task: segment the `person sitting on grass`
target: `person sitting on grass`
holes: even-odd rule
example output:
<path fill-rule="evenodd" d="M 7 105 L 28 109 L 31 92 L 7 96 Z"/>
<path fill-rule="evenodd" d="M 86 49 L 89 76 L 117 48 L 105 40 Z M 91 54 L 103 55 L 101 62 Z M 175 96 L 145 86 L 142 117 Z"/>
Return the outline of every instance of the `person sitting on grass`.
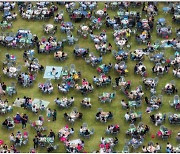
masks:
<path fill-rule="evenodd" d="M 56 70 L 53 66 L 51 73 L 53 75 L 57 74 L 56 73 Z"/>
<path fill-rule="evenodd" d="M 21 115 L 17 112 L 16 117 L 15 115 L 14 120 L 16 123 L 20 123 L 21 121 Z"/>

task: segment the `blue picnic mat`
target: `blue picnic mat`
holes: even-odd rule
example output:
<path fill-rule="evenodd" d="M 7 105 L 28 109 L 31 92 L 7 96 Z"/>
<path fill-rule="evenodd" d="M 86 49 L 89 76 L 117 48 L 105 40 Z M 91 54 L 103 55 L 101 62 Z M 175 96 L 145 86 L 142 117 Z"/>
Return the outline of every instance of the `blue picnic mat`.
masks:
<path fill-rule="evenodd" d="M 44 105 L 45 108 L 47 108 L 47 106 L 48 106 L 50 102 L 43 100 L 37 99 L 35 98 L 32 102 L 32 106 L 36 104 L 39 109 L 40 107 L 40 106 Z"/>
<path fill-rule="evenodd" d="M 42 78 L 51 79 L 55 79 L 55 77 L 58 78 L 60 78 L 62 71 L 62 67 L 50 66 L 46 66 L 45 73 L 44 72 L 44 77 Z M 56 71 L 56 72 L 55 76 L 53 73 L 52 75 L 52 68 L 54 67 Z"/>
<path fill-rule="evenodd" d="M 160 46 L 163 47 L 168 48 L 174 46 L 171 44 L 167 45 L 169 44 L 166 43 L 164 43 Z"/>

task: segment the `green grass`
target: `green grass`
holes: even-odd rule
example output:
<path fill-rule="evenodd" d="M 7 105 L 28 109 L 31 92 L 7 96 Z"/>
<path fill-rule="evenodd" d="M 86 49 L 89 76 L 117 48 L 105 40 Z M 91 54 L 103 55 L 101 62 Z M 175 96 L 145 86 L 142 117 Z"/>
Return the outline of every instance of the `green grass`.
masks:
<path fill-rule="evenodd" d="M 126 99 L 122 92 L 116 91 L 116 97 L 111 104 L 101 104 L 98 100 L 98 95 L 103 92 L 112 92 L 112 86 L 109 86 L 101 88 L 95 88 L 93 93 L 87 95 L 92 99 L 92 109 L 85 109 L 81 108 L 80 103 L 83 97 L 80 93 L 75 90 L 71 90 L 67 95 L 67 97 L 74 96 L 75 100 L 74 106 L 78 108 L 79 111 L 83 113 L 83 120 L 75 122 L 74 126 L 75 132 L 70 138 L 69 140 L 79 138 L 78 133 L 83 122 L 87 122 L 89 126 L 95 129 L 95 134 L 89 139 L 83 139 L 85 142 L 85 151 L 91 152 L 99 149 L 100 138 L 103 136 L 111 136 L 109 135 L 105 135 L 105 129 L 110 124 L 119 124 L 121 131 L 117 136 L 119 140 L 118 144 L 115 148 L 115 150 L 121 152 L 123 148 L 126 138 L 125 133 L 129 126 L 129 123 L 125 122 L 124 117 L 126 110 L 123 110 L 120 104 L 121 99 Z M 56 122 L 46 122 L 44 125 L 48 127 L 48 131 L 44 133 L 48 135 L 50 128 L 57 134 L 58 130 L 67 124 L 63 116 L 65 112 L 69 113 L 72 109 L 72 108 L 62 110 L 57 107 L 53 100 L 57 97 L 62 97 L 64 94 L 59 93 L 56 86 L 56 85 L 62 81 L 52 81 L 54 86 L 54 90 L 53 94 L 45 95 L 40 92 L 37 86 L 39 82 L 44 82 L 43 73 L 39 73 L 33 87 L 29 88 L 23 88 L 18 85 L 17 88 L 18 92 L 17 96 L 9 97 L 8 98 L 10 104 L 18 97 L 29 96 L 33 98 L 41 98 L 50 102 L 49 108 L 58 110 Z M 75 59 L 73 52 L 74 46 L 65 45 L 64 51 L 68 53 L 68 59 L 64 62 L 56 62 L 54 59 L 52 54 L 48 55 L 34 53 L 35 55 L 43 66 L 49 65 L 62 66 L 70 66 L 71 63 L 75 64 L 77 70 L 81 71 L 82 75 L 82 78 L 87 78 L 92 84 L 92 77 L 97 74 L 96 69 L 85 63 L 84 59 L 80 58 Z M 9 30 L 16 33 L 19 28 L 29 29 L 33 34 L 37 34 L 39 38 L 46 36 L 43 32 L 42 25 L 46 23 L 54 23 L 52 18 L 48 21 L 28 21 L 21 19 L 18 13 L 18 19 L 13 22 L 13 28 Z M 155 134 L 160 127 L 152 125 L 149 118 L 149 114 L 145 113 L 146 105 L 144 102 L 141 108 L 136 110 L 143 112 L 142 122 L 150 127 L 150 133 L 145 138 L 145 146 L 151 140 L 155 143 L 159 142 L 162 146 L 164 153 L 167 141 L 163 141 L 158 139 L 151 139 L 151 134 Z M 133 67 L 137 63 L 128 59 L 127 65 L 128 65 L 129 74 L 127 75 L 126 80 L 131 80 L 132 84 L 132 89 L 135 89 L 138 85 L 142 84 L 142 80 L 141 76 L 133 74 Z M 113 120 L 103 124 L 95 120 L 95 115 L 99 107 L 102 107 L 104 111 L 112 111 L 114 116 Z M 171 14 L 163 14 L 162 7 L 168 4 L 159 2 L 157 6 L 159 10 L 159 15 L 155 16 L 155 23 L 159 17 L 165 17 L 168 25 L 172 25 L 173 34 L 171 38 L 175 37 L 175 28 L 178 28 L 178 25 L 172 23 Z M 24 64 L 22 56 L 24 50 L 4 48 L 0 45 L 0 54 L 1 60 L 3 60 L 6 52 L 16 55 L 18 64 Z M 161 90 L 167 82 L 174 80 L 179 89 L 178 79 L 175 79 L 172 74 L 172 67 L 170 72 L 159 79 L 157 90 L 157 94 L 161 94 Z M 161 113 L 178 112 L 169 106 L 169 100 L 173 100 L 173 96 L 163 95 L 163 106 L 157 111 L 152 113 L 163 112 Z M 32 112 L 19 108 L 14 108 L 13 113 L 9 113 L 0 117 L 1 124 L 6 117 L 15 115 L 17 111 L 21 113 L 27 113 L 31 121 L 38 119 Z M 5 129 L 0 128 L 0 139 L 3 139 L 6 143 L 10 145 L 9 136 L 11 132 L 15 133 L 19 130 L 21 130 L 21 124 L 15 126 L 14 130 L 9 131 Z M 77 44 L 81 47 L 88 47 L 92 53 L 93 52 L 98 55 L 93 43 L 90 38 L 86 39 L 80 38 Z M 28 152 L 33 145 L 32 140 L 35 134 L 35 130 L 28 125 L 26 130 L 30 133 L 29 143 L 25 146 L 18 148 L 22 152 Z M 175 146 L 177 145 L 175 138 L 179 130 L 179 126 L 172 125 L 166 120 L 165 126 L 166 126 L 173 131 L 172 137 L 167 140 Z M 100 31 L 95 31 L 98 35 L 104 28 L 107 32 L 108 40 L 113 45 L 113 49 L 118 50 L 114 43 L 112 33 L 114 31 L 103 26 Z M 155 75 L 150 71 L 153 65 L 146 56 L 144 63 L 147 68 L 149 77 L 154 77 Z M 103 55 L 103 63 L 108 63 L 110 62 L 115 63 L 114 57 L 110 54 Z M 132 50 L 146 46 L 141 46 L 136 43 L 134 35 L 130 40 L 132 46 L 131 50 Z M 2 70 L 0 73 L 2 77 L 0 81 L 4 81 L 7 85 L 14 81 L 13 79 L 9 79 L 2 75 Z M 65 34 L 62 34 L 59 29 L 60 25 L 56 24 L 58 26 L 58 30 L 55 35 L 59 40 L 65 37 Z M 57 140 L 55 141 L 60 145 L 60 149 L 55 152 L 65 152 L 64 144 Z M 69 17 L 63 6 L 58 6 L 59 10 L 63 9 L 65 13 L 64 21 L 70 21 Z M 164 51 L 167 58 L 174 53 L 173 49 L 168 49 Z M 152 41 L 159 39 L 156 34 L 156 30 L 155 27 L 152 33 Z M 119 75 L 112 69 L 109 74 L 114 79 Z M 108 10 L 108 14 L 112 17 L 116 14 L 117 10 Z M 74 36 L 76 36 L 77 29 L 83 22 L 75 24 Z M 104 9 L 104 3 L 98 3 L 98 9 Z M 39 148 L 37 152 L 46 152 L 46 148 Z M 149 91 L 144 89 L 145 95 L 149 96 Z M 131 8 L 128 10 L 139 10 L 139 8 Z M 46 113 L 38 113 L 42 114 L 46 117 Z M 135 152 L 141 152 L 140 148 Z M 23 68 L 24 72 L 27 69 Z M 2 69 L 2 62 L 0 65 Z"/>

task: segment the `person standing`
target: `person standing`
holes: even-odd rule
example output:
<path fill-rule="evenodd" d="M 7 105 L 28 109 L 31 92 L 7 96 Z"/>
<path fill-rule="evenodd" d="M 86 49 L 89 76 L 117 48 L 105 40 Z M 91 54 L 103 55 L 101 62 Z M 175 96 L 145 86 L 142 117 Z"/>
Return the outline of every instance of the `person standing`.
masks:
<path fill-rule="evenodd" d="M 47 117 L 47 121 L 50 121 L 51 113 L 51 109 L 49 107 L 47 110 L 47 115 L 46 113 Z"/>
<path fill-rule="evenodd" d="M 22 129 L 26 129 L 26 124 L 28 120 L 28 117 L 25 113 L 21 118 L 22 125 Z"/>
<path fill-rule="evenodd" d="M 54 110 L 52 114 L 53 117 L 53 121 L 56 121 L 57 113 L 55 109 Z"/>
<path fill-rule="evenodd" d="M 3 81 L 2 86 L 2 90 L 5 96 L 7 86 L 6 85 Z"/>
<path fill-rule="evenodd" d="M 50 137 L 54 139 L 55 139 L 55 134 L 52 130 L 51 128 L 49 135 L 47 136 Z"/>
<path fill-rule="evenodd" d="M 35 136 L 34 140 L 33 138 L 34 145 L 34 149 L 38 148 L 39 140 L 37 136 Z"/>

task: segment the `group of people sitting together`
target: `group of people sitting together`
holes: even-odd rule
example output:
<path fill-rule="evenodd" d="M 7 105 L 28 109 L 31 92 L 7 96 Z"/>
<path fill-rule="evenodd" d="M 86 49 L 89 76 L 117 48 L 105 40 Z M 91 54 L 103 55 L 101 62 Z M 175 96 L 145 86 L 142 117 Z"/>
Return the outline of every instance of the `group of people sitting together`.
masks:
<path fill-rule="evenodd" d="M 2 126 L 6 127 L 7 129 L 11 129 L 15 127 L 15 125 L 14 121 L 11 117 L 7 117 L 2 124 Z"/>
<path fill-rule="evenodd" d="M 149 100 L 147 96 L 145 97 L 145 101 L 148 106 L 146 109 L 146 112 L 149 113 L 155 110 L 157 110 L 161 107 L 163 102 L 162 101 L 162 96 L 161 95 L 157 96 L 153 95 L 150 100 Z"/>
<path fill-rule="evenodd" d="M 29 73 L 31 72 L 27 73 L 23 73 L 22 71 L 22 73 L 18 75 L 18 83 L 23 86 L 26 87 L 28 87 L 32 85 L 34 80 L 36 79 L 36 78 L 35 74 Z"/>
<path fill-rule="evenodd" d="M 59 10 L 58 9 L 58 7 L 54 5 L 49 5 L 51 4 L 47 2 L 45 3 L 40 3 L 35 5 L 32 3 L 28 3 L 24 5 L 19 5 L 19 12 L 21 16 L 23 19 L 32 20 L 38 20 L 49 19 L 49 18 L 54 16 L 55 11 Z M 50 6 L 50 8 L 47 7 Z"/>
<path fill-rule="evenodd" d="M 163 90 L 164 90 L 165 93 L 170 94 L 174 94 L 178 92 L 178 90 L 175 85 L 175 83 L 172 83 L 175 81 L 171 81 L 171 82 L 166 84 Z"/>
<path fill-rule="evenodd" d="M 73 105 L 74 101 L 74 98 L 72 97 L 68 99 L 67 97 L 62 97 L 62 99 L 56 98 L 54 101 L 58 106 L 64 108 L 68 108 Z"/>
<path fill-rule="evenodd" d="M 0 146 L 0 152 L 3 153 L 18 153 L 19 152 L 15 145 L 11 145 L 10 147 L 6 144 L 4 144 Z"/>
<path fill-rule="evenodd" d="M 92 92 L 94 88 L 92 84 L 87 81 L 87 79 L 82 79 L 82 86 L 80 86 L 77 84 L 75 85 L 75 89 L 79 90 L 82 94 L 82 95 L 86 95 L 88 93 Z"/>
<path fill-rule="evenodd" d="M 144 77 L 146 77 L 147 76 L 146 67 L 141 61 L 135 65 L 134 69 L 134 73 L 139 74 Z"/>
<path fill-rule="evenodd" d="M 157 144 L 156 142 L 155 146 L 153 142 L 149 142 L 147 147 L 145 146 L 142 147 L 142 152 L 145 153 L 157 153 L 161 151 L 161 147 L 158 142 Z"/>
<path fill-rule="evenodd" d="M 90 35 L 90 36 L 93 41 L 95 44 L 95 46 L 96 50 L 100 52 L 100 54 L 105 54 L 108 50 L 110 53 L 112 46 L 109 42 L 109 44 L 107 44 L 107 37 L 106 32 L 99 33 L 101 34 L 99 35 L 94 35 L 92 31 Z"/>
<path fill-rule="evenodd" d="M 92 104 L 90 103 L 91 99 L 87 97 L 83 98 L 83 100 L 81 102 L 81 106 L 87 108 L 91 108 Z"/>
<path fill-rule="evenodd" d="M 111 138 L 107 138 L 101 137 L 101 142 L 99 146 L 100 146 L 100 147 L 99 151 L 97 151 L 97 153 L 100 152 L 101 153 L 112 153 L 114 151 L 114 147 L 118 142 L 118 138 L 117 137 Z"/>
<path fill-rule="evenodd" d="M 99 96 L 98 97 L 99 101 L 102 103 L 111 103 L 114 98 L 115 98 L 116 94 L 115 92 L 113 93 L 111 93 L 103 92 L 103 94 Z"/>
<path fill-rule="evenodd" d="M 28 143 L 28 136 L 29 138 L 28 133 L 27 131 L 23 132 L 18 131 L 15 136 L 14 132 L 13 134 L 12 132 L 9 137 L 10 141 L 10 142 L 14 143 L 15 146 L 21 146 L 22 144 L 25 145 Z"/>
<path fill-rule="evenodd" d="M 166 60 L 164 55 L 158 55 L 164 58 L 152 58 L 154 63 L 152 70 L 157 75 L 162 75 L 170 70 L 171 65 L 173 68 L 173 75 L 179 78 L 180 74 L 180 70 L 179 65 L 180 61 L 179 50 L 179 37 L 166 41 L 151 43 L 152 31 L 156 20 L 154 18 L 159 12 L 155 2 L 141 3 L 137 3 L 136 7 L 143 5 L 142 9 L 142 13 L 134 11 L 128 12 L 128 7 L 134 4 L 133 2 L 113 2 L 118 4 L 114 5 L 110 2 L 105 4 L 104 10 L 97 10 L 93 12 L 97 5 L 97 2 L 79 2 L 79 8 L 75 9 L 75 2 L 57 2 L 57 5 L 65 5 L 66 9 L 69 14 L 71 20 L 79 21 L 79 18 L 89 20 L 91 24 L 86 23 L 80 26 L 77 34 L 86 38 L 89 36 L 93 42 L 96 50 L 100 53 L 99 57 L 95 56 L 88 48 L 81 48 L 76 46 L 73 51 L 74 57 L 82 57 L 86 62 L 94 67 L 98 65 L 97 70 L 100 76 L 94 76 L 92 80 L 97 87 L 111 84 L 112 79 L 110 75 L 107 75 L 112 67 L 113 63 L 105 64 L 101 64 L 103 59 L 103 54 L 112 51 L 116 61 L 114 68 L 120 77 L 115 78 L 115 87 L 118 87 L 127 97 L 127 101 L 122 99 L 121 104 L 125 109 L 130 110 L 125 113 L 124 117 L 126 121 L 131 123 L 130 128 L 126 131 L 126 135 L 132 137 L 126 144 L 136 149 L 143 144 L 144 139 L 151 127 L 140 122 L 136 127 L 133 123 L 142 118 L 142 112 L 135 112 L 129 108 L 141 106 L 142 100 L 144 93 L 142 86 L 138 86 L 135 90 L 129 90 L 131 82 L 125 80 L 124 76 L 128 74 L 127 63 L 129 52 L 131 47 L 130 40 L 134 34 L 136 40 L 139 44 L 143 43 L 147 45 L 147 48 L 141 49 L 136 49 L 129 54 L 132 61 L 138 61 L 134 68 L 134 74 L 140 74 L 143 78 L 143 82 L 146 90 L 150 90 L 151 96 L 149 100 L 147 96 L 144 99 L 147 105 L 146 112 L 150 113 L 158 109 L 163 105 L 162 95 L 155 95 L 158 82 L 158 78 L 147 78 L 147 69 L 142 61 L 146 55 L 159 49 L 165 48 L 164 44 L 176 51 L 175 55 Z M 28 30 L 19 30 L 15 36 L 3 35 L 0 41 L 2 45 L 15 47 L 20 44 L 23 47 L 36 44 L 38 53 L 49 53 L 53 52 L 54 59 L 61 61 L 67 59 L 68 55 L 63 50 L 64 44 L 67 40 L 70 45 L 74 44 L 77 39 L 73 36 L 71 31 L 75 29 L 73 22 L 64 22 L 64 13 L 62 10 L 54 16 L 58 8 L 54 3 L 44 2 L 33 3 L 27 2 L 28 3 L 17 4 L 21 17 L 28 20 L 36 20 L 49 19 L 53 17 L 55 22 L 60 24 L 60 31 L 66 34 L 68 38 L 58 41 L 55 36 L 44 37 L 40 40 Z M 6 55 L 6 59 L 3 63 L 3 74 L 17 79 L 19 84 L 25 87 L 31 86 L 36 78 L 36 73 L 45 69 L 33 55 L 29 56 L 29 51 L 25 50 L 23 54 L 25 65 L 28 69 L 28 72 L 22 72 L 20 66 L 16 66 L 16 56 L 12 55 Z M 70 69 L 63 67 L 62 74 L 62 84 L 57 85 L 59 91 L 63 93 L 68 93 L 71 87 L 81 92 L 81 94 L 86 95 L 94 90 L 93 85 L 85 78 L 81 80 L 82 85 L 79 85 L 78 81 L 81 77 L 81 73 L 75 70 L 75 66 L 73 63 Z M 73 140 L 69 140 L 69 136 L 74 134 L 74 128 L 71 128 L 67 125 L 58 131 L 58 139 L 63 142 L 67 151 L 72 153 L 79 152 L 83 152 L 84 145 L 84 141 L 79 139 Z M 46 143 L 53 144 L 55 139 L 55 133 L 51 130 L 48 136 L 41 133 L 47 128 L 43 126 L 45 119 L 40 115 L 38 119 L 30 124 L 38 133 L 33 140 L 35 149 L 40 145 L 43 147 Z M 12 133 L 9 135 L 10 140 L 14 145 L 9 150 L 6 144 L 0 147 L 0 152 L 18 152 L 14 146 L 20 146 L 28 143 L 28 132 L 22 132 L 18 131 L 16 134 Z M 149 117 L 155 126 L 161 125 L 160 129 L 157 133 L 157 137 L 164 139 L 171 136 L 171 131 L 162 125 L 166 118 L 166 114 L 161 113 L 153 114 Z M 42 111 L 46 109 L 41 100 L 40 106 L 33 103 L 32 98 L 24 96 L 23 98 L 17 98 L 12 105 L 28 109 L 37 114 L 40 110 Z M 15 124 L 22 123 L 22 129 L 25 129 L 28 118 L 27 114 L 22 114 L 17 113 L 13 118 L 7 117 L 1 124 L 8 129 L 14 128 Z M 113 148 L 118 142 L 118 138 L 106 138 L 102 137 L 99 145 L 100 150 L 96 152 L 109 153 L 115 152 Z M 162 38 L 168 39 L 172 32 L 172 28 L 166 25 L 166 21 L 160 21 L 161 18 L 157 21 L 156 32 Z M 93 30 L 102 28 L 104 18 L 106 28 L 113 28 L 113 33 L 114 41 L 118 48 L 118 52 L 112 50 L 112 45 L 108 40 L 108 33 L 104 30 L 98 34 L 94 34 Z M 72 112 L 68 113 L 64 113 L 64 118 L 72 124 L 77 120 L 82 120 L 83 114 L 76 109 L 78 108 L 73 108 Z M 62 98 L 57 97 L 54 101 L 60 108 L 68 108 L 72 106 L 75 101 L 74 97 L 67 98 L 63 96 Z M 103 123 L 105 123 L 113 118 L 113 112 L 104 112 L 100 107 L 94 118 Z M 145 146 L 142 147 L 142 152 L 147 153 L 154 153 L 161 152 L 161 145 L 158 143 L 149 142 L 147 147 Z M 54 91 L 53 84 L 48 80 L 44 83 L 39 83 L 38 86 L 41 91 L 49 94 Z M 104 92 L 98 98 L 101 103 L 111 102 L 116 97 L 116 92 L 109 93 Z M 85 122 L 79 129 L 79 135 L 89 138 L 94 133 L 94 129 L 89 129 Z M 166 84 L 162 91 L 168 94 L 174 94 L 179 91 L 173 81 Z M 8 105 L 8 101 L 0 99 L 0 114 L 4 114 L 12 110 L 12 106 Z M 120 132 L 120 126 L 116 124 L 107 125 L 106 134 L 116 134 Z M 10 5 L 7 4 L 9 8 L 3 6 L 4 12 L 4 19 L 16 18 L 16 13 L 10 15 L 6 15 L 8 11 L 14 8 L 15 2 Z M 81 107 L 92 108 L 91 98 L 85 96 L 80 103 Z M 179 124 L 179 114 L 172 114 L 168 117 L 170 124 Z M 111 7 L 121 7 L 112 20 L 107 11 Z M 47 110 L 47 121 L 52 117 L 54 122 L 56 119 L 56 109 L 52 111 L 49 107 Z M 173 15 L 173 21 L 178 21 L 176 5 L 173 5 L 170 11 Z M 166 151 L 167 153 L 178 151 L 171 144 L 167 143 Z M 7 87 L 3 82 L 0 86 L 0 94 L 6 94 Z M 50 74 L 54 76 L 58 74 L 57 70 L 53 67 Z M 180 101 L 174 103 L 176 109 L 180 109 Z M 45 24 L 44 32 L 50 34 L 49 28 Z M 52 152 L 52 146 L 49 146 L 47 152 Z M 142 18 L 143 13 L 145 14 L 147 19 Z M 57 25 L 53 30 L 57 30 Z M 3 5 L 7 3 L 3 2 Z"/>
<path fill-rule="evenodd" d="M 170 114 L 168 117 L 168 119 L 171 125 L 172 124 L 179 124 L 180 122 L 180 114 Z"/>
<path fill-rule="evenodd" d="M 112 119 L 113 117 L 113 116 L 112 112 L 108 111 L 110 112 L 98 111 L 100 112 L 96 113 L 96 119 L 103 123 L 106 123 L 107 121 Z"/>
<path fill-rule="evenodd" d="M 98 57 L 93 54 L 94 53 L 89 53 L 89 57 L 86 57 L 85 60 L 88 65 L 89 63 L 94 67 L 98 65 L 99 64 L 101 64 L 103 59 L 101 55 Z"/>
<path fill-rule="evenodd" d="M 106 128 L 106 133 L 109 134 L 116 134 L 120 132 L 120 127 L 117 123 L 116 125 L 108 125 L 107 130 Z"/>
<path fill-rule="evenodd" d="M 98 77 L 94 76 L 93 79 L 94 84 L 95 83 L 97 87 L 110 84 L 111 82 L 111 77 L 109 76 L 107 76 L 103 74 L 102 74 Z"/>
<path fill-rule="evenodd" d="M 156 126 L 160 125 L 165 121 L 166 117 L 166 114 L 159 113 L 157 114 L 153 115 L 155 114 L 150 115 L 151 122 L 152 121 L 155 125 Z"/>
<path fill-rule="evenodd" d="M 66 60 L 68 55 L 66 55 L 68 54 L 63 51 L 56 51 L 54 54 L 54 58 L 60 61 L 62 61 Z"/>
<path fill-rule="evenodd" d="M 64 113 L 64 118 L 70 122 L 70 123 L 74 123 L 75 121 L 75 120 L 79 119 L 80 121 L 82 119 L 83 115 L 80 111 L 79 113 L 75 108 L 73 111 L 68 114 L 66 113 Z"/>
<path fill-rule="evenodd" d="M 58 41 L 54 36 L 51 36 L 47 38 L 47 39 L 43 37 L 40 41 L 38 40 L 36 44 L 38 52 L 39 53 L 49 53 L 57 51 L 61 49 L 62 49 L 62 42 Z"/>
<path fill-rule="evenodd" d="M 81 73 L 76 71 L 75 69 L 67 70 L 69 69 L 64 67 L 62 73 L 63 71 L 62 75 L 63 73 L 62 81 L 63 79 L 62 84 L 58 84 L 57 86 L 59 91 L 63 93 L 65 93 L 70 92 L 68 91 L 72 88 L 75 88 L 76 83 L 75 85 L 75 83 L 80 79 L 81 75 Z"/>
<path fill-rule="evenodd" d="M 124 116 L 125 120 L 131 122 L 132 123 L 134 123 L 138 120 L 136 119 L 141 119 L 142 117 L 142 113 L 140 112 L 136 112 L 132 110 L 130 112 L 126 112 L 126 114 Z"/>
<path fill-rule="evenodd" d="M 156 95 L 156 88 L 159 80 L 158 77 L 154 77 L 156 78 L 143 78 L 143 82 L 145 86 L 146 89 L 150 89 L 150 93 L 154 95 L 155 93 Z"/>
<path fill-rule="evenodd" d="M 39 87 L 40 90 L 44 93 L 48 93 L 48 94 L 52 93 L 54 88 L 53 87 L 52 83 L 51 82 L 47 82 L 45 83 L 39 83 L 38 87 Z"/>
<path fill-rule="evenodd" d="M 5 114 L 13 110 L 12 106 L 8 104 L 8 100 L 6 99 L 4 100 L 0 99 L 0 114 Z"/>
<path fill-rule="evenodd" d="M 58 137 L 60 141 L 65 142 L 66 142 L 70 135 L 72 135 L 74 133 L 74 129 L 73 128 L 69 128 L 69 127 L 67 124 L 66 126 L 60 129 L 58 133 Z"/>
<path fill-rule="evenodd" d="M 89 129 L 86 123 L 82 123 L 84 124 L 80 127 L 79 134 L 84 137 L 88 138 L 92 135 L 94 134 L 94 129 L 92 128 L 93 129 Z"/>

